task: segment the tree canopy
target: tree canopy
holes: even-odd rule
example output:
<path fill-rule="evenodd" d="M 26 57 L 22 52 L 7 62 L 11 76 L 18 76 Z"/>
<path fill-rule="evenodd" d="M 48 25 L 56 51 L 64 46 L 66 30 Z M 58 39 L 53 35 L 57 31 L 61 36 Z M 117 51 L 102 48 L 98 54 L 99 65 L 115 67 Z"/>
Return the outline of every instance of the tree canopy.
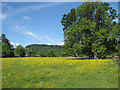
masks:
<path fill-rule="evenodd" d="M 25 55 L 25 51 L 24 47 L 23 47 L 20 45 L 16 47 L 14 52 L 16 56 L 24 57 Z"/>
<path fill-rule="evenodd" d="M 2 55 L 0 56 L 5 57 L 13 57 L 14 55 L 13 47 L 10 43 L 8 39 L 6 38 L 5 34 L 2 34 L 0 38 L 0 46 L 2 46 L 1 50 L 2 48 Z"/>
<path fill-rule="evenodd" d="M 100 2 L 85 2 L 80 6 L 75 9 L 72 8 L 68 14 L 64 14 L 62 19 L 61 22 L 64 27 L 63 29 L 64 33 L 64 40 L 65 44 L 64 46 L 66 54 L 72 56 L 79 56 L 81 53 L 86 55 L 91 56 L 97 59 L 99 57 L 100 59 L 102 55 L 103 57 L 116 51 L 117 41 L 117 39 L 120 34 L 120 32 L 118 28 L 118 24 L 116 22 L 112 21 L 117 18 L 116 10 L 109 6 L 111 4 Z M 72 17 L 74 18 L 71 18 Z"/>

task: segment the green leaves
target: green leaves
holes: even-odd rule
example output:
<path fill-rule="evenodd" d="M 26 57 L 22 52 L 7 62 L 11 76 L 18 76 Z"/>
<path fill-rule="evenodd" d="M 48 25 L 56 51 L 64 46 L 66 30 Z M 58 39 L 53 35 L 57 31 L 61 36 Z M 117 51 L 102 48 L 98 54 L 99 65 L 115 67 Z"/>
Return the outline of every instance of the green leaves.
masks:
<path fill-rule="evenodd" d="M 25 56 L 25 51 L 24 47 L 23 47 L 20 45 L 16 47 L 14 52 L 16 56 L 23 57 Z"/>
<path fill-rule="evenodd" d="M 117 15 L 115 10 L 111 7 L 110 7 L 108 3 L 97 2 L 91 3 L 93 2 L 85 2 L 75 10 L 76 9 L 71 10 L 71 12 L 63 16 L 62 21 L 62 25 L 64 26 L 65 30 L 63 29 L 64 30 L 65 46 L 66 52 L 72 54 L 72 53 L 77 55 L 81 53 L 89 54 L 94 53 L 99 56 L 105 54 L 105 51 L 109 52 L 116 51 L 112 49 L 115 49 L 116 45 L 117 45 L 115 40 L 117 39 L 120 34 L 118 35 L 119 32 L 117 27 L 118 27 L 116 23 L 111 21 L 117 18 Z M 73 18 L 70 19 L 71 15 Z M 107 45 L 110 44 L 111 46 Z M 79 43 L 80 42 L 82 43 Z M 97 59 L 97 56 L 96 57 Z"/>
<path fill-rule="evenodd" d="M 6 37 L 5 34 L 2 34 L 0 38 L 0 44 L 2 47 L 2 57 L 10 57 L 14 56 L 13 50 L 13 46 L 11 45 L 9 41 Z"/>
<path fill-rule="evenodd" d="M 64 26 L 63 31 L 67 29 L 73 24 L 76 22 L 77 18 L 78 17 L 74 14 L 76 14 L 76 11 L 73 7 L 67 15 L 65 14 L 64 14 L 62 19 L 61 22 L 63 26 Z"/>
<path fill-rule="evenodd" d="M 120 33 L 120 31 L 118 27 L 118 24 L 115 24 L 112 28 L 112 29 L 109 33 L 108 41 L 109 40 L 114 38 L 115 39 L 119 37 Z"/>
<path fill-rule="evenodd" d="M 52 49 L 48 51 L 47 54 L 48 57 L 55 57 L 56 55 L 55 56 L 55 51 Z"/>
<path fill-rule="evenodd" d="M 9 57 L 13 56 L 13 53 L 11 49 L 7 43 L 3 43 L 5 44 L 2 44 L 2 57 Z"/>

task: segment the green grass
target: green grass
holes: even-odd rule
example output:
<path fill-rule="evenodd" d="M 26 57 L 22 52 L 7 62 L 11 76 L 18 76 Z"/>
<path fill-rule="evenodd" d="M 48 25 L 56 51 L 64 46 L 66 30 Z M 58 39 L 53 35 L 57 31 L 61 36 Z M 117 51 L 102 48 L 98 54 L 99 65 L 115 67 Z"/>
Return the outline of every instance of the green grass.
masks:
<path fill-rule="evenodd" d="M 118 88 L 118 67 L 117 63 L 113 60 L 108 59 L 102 60 L 92 60 L 94 59 L 88 60 L 75 60 L 75 57 L 71 58 L 73 57 L 60 58 L 58 57 L 54 58 L 44 57 L 45 58 L 39 57 L 33 57 L 29 58 L 6 58 L 2 59 L 2 87 L 5 88 Z"/>

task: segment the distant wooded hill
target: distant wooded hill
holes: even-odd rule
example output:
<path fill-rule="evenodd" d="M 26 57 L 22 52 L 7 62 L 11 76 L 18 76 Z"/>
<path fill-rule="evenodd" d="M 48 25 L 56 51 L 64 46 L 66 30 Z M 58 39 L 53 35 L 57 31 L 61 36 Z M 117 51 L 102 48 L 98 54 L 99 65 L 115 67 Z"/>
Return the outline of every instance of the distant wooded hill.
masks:
<path fill-rule="evenodd" d="M 61 56 L 62 52 L 62 46 L 57 45 L 53 45 L 39 44 L 30 44 L 32 45 L 27 45 L 25 48 L 32 51 L 33 52 L 38 55 L 44 56 L 48 56 L 49 53 L 54 52 L 55 56 Z"/>

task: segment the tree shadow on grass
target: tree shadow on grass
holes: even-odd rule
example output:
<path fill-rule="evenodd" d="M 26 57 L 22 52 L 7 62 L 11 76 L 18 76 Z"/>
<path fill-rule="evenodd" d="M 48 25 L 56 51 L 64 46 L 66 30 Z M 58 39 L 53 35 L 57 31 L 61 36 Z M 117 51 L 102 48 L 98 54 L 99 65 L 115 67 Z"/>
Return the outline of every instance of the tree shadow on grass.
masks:
<path fill-rule="evenodd" d="M 70 58 L 66 60 L 83 60 L 92 59 L 94 58 L 83 58 L 79 57 L 81 58 Z"/>
<path fill-rule="evenodd" d="M 95 59 L 92 57 L 83 58 L 79 57 L 81 58 L 70 58 L 65 60 L 86 60 Z M 103 57 L 101 58 L 100 58 L 97 60 L 102 59 L 104 60 L 105 59 L 111 59 L 113 58 Z"/>

